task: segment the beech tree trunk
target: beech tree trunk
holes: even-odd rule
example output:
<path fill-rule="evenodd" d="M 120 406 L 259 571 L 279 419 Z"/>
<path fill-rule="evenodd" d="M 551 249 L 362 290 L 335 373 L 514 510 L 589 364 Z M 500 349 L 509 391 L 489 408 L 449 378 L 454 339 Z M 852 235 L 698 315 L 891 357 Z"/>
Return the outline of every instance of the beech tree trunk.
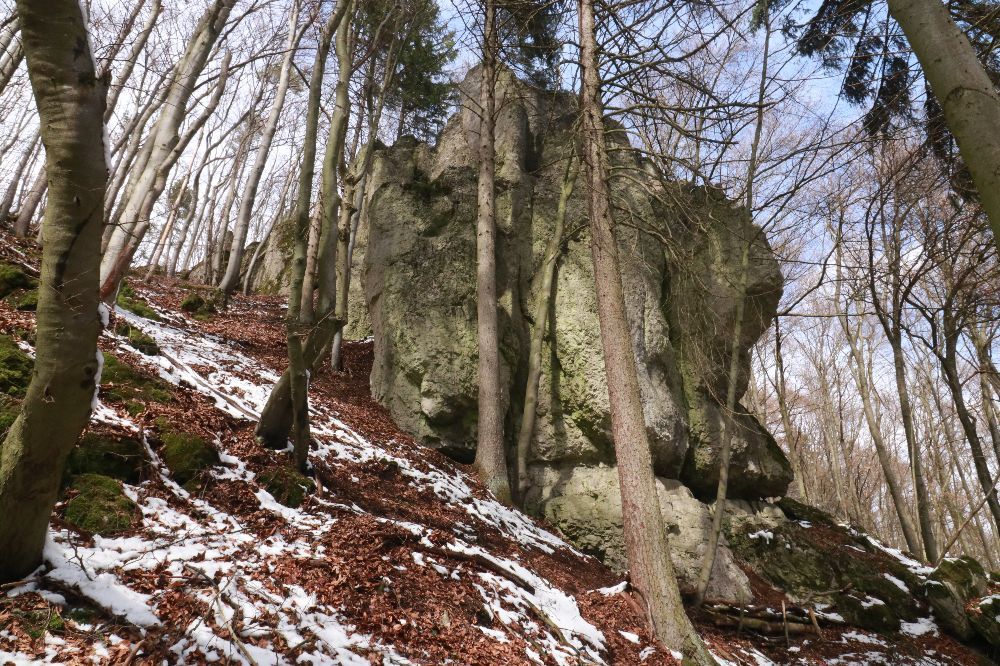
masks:
<path fill-rule="evenodd" d="M 497 47 L 496 7 L 495 0 L 485 0 L 485 20 L 480 89 L 480 119 L 477 230 L 477 292 L 478 378 L 478 409 L 477 442 L 474 469 L 489 490 L 502 502 L 510 503 L 512 499 L 508 474 L 503 428 L 503 398 L 500 385 L 500 367 L 497 313 L 495 239 L 496 235 L 495 186 L 495 90 Z"/>
<path fill-rule="evenodd" d="M 0 92 L 1 94 L 9 83 L 24 57 L 24 51 L 21 42 L 18 37 L 20 19 L 14 15 L 0 32 Z"/>
<path fill-rule="evenodd" d="M 235 4 L 235 0 L 214 0 L 202 16 L 184 55 L 174 68 L 170 86 L 165 98 L 161 112 L 142 151 L 149 156 L 139 164 L 131 176 L 120 218 L 121 223 L 112 234 L 104 254 L 101 267 L 101 298 L 108 301 L 113 298 L 149 225 L 149 216 L 166 183 L 169 171 L 176 162 L 186 143 L 208 118 L 218 101 L 225 83 L 225 74 L 220 74 L 215 95 L 208 108 L 182 138 L 178 132 L 187 115 L 187 108 L 197 80 L 207 63 L 210 54 Z M 228 68 L 228 53 L 222 67 L 225 72 Z"/>
<path fill-rule="evenodd" d="M 967 38 L 951 18 L 946 4 L 938 0 L 888 0 L 889 10 L 905 34 L 942 109 L 949 128 L 956 139 L 963 159 L 968 167 L 979 194 L 980 200 L 993 228 L 995 242 L 1000 248 L 1000 96 Z"/>
<path fill-rule="evenodd" d="M 39 205 L 44 197 L 48 186 L 47 164 L 43 164 L 30 189 L 27 194 L 23 199 L 14 224 L 14 229 L 22 236 L 26 236 Z"/>
<path fill-rule="evenodd" d="M 30 146 L 26 149 L 3 198 L 0 202 L 0 223 L 6 222 L 10 214 L 15 198 L 19 186 L 26 173 L 34 155 L 39 139 L 37 135 L 33 140 Z M 22 237 L 26 236 L 27 232 L 27 227 L 15 226 L 13 230 L 15 236 Z"/>
<path fill-rule="evenodd" d="M 35 369 L 20 413 L 0 447 L 0 577 L 0 583 L 24 577 L 40 564 L 49 517 L 56 499 L 65 460 L 88 420 L 101 368 L 96 345 L 100 324 L 98 313 L 98 273 L 104 192 L 107 179 L 103 126 L 106 86 L 95 77 L 95 64 L 80 3 L 76 0 L 51 0 L 45 3 L 18 0 L 17 5 L 30 78 L 39 113 L 42 139 L 52 180 L 44 221 L 45 237 L 38 302 Z"/>
<path fill-rule="evenodd" d="M 593 0 L 578 0 L 582 90 L 581 97 L 583 156 L 588 189 L 592 255 L 594 267 L 598 314 L 609 396 L 613 437 L 621 492 L 625 542 L 632 584 L 641 594 L 657 636 L 669 648 L 682 650 L 686 663 L 702 665 L 716 664 L 685 614 L 672 562 L 664 523 L 659 504 L 643 410 L 631 335 L 627 319 L 611 211 L 607 157 L 598 65 L 598 50 Z"/>
<path fill-rule="evenodd" d="M 259 442 L 270 448 L 284 448 L 294 427 L 294 443 L 307 444 L 307 423 L 301 423 L 308 415 L 302 376 L 303 370 L 309 367 L 311 349 L 302 344 L 301 294 L 306 268 L 306 255 L 317 146 L 317 136 L 325 66 L 334 35 L 339 29 L 347 12 L 348 3 L 338 3 L 323 30 L 315 57 L 310 82 L 305 131 L 294 216 L 295 222 L 295 245 L 287 324 L 289 347 L 289 367 L 273 388 L 259 420 L 255 433 Z"/>

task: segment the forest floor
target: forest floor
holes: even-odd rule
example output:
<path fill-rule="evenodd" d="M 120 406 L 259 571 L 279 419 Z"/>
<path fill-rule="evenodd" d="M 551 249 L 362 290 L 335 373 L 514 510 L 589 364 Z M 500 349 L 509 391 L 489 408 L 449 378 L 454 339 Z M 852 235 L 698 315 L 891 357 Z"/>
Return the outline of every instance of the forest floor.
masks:
<path fill-rule="evenodd" d="M 324 371 L 311 380 L 313 489 L 297 507 L 279 503 L 272 493 L 289 489 L 273 479 L 276 468 L 292 478 L 289 452 L 264 450 L 253 440 L 254 421 L 286 360 L 282 298 L 236 296 L 226 312 L 194 316 L 181 310 L 182 302 L 199 288 L 159 279 L 132 287 L 160 322 L 118 308 L 99 346 L 141 378 L 139 394 L 124 385 L 137 379 L 119 371 L 104 383 L 88 434 L 109 441 L 140 441 L 145 456 L 138 477 L 121 486 L 136 511 L 129 526 L 105 537 L 71 525 L 65 513 L 79 491 L 65 490 L 54 511 L 42 567 L 26 580 L 0 589 L 0 663 L 198 664 L 216 661 L 251 664 L 677 664 L 676 654 L 651 638 L 637 600 L 619 575 L 565 543 L 546 526 L 493 500 L 467 469 L 405 436 L 370 395 L 371 342 L 346 343 L 343 372 Z M 981 664 L 976 655 L 932 627 L 923 635 L 879 635 L 845 626 L 825 628 L 822 636 L 771 637 L 716 627 L 696 613 L 695 622 L 721 664 Z M 178 432 L 211 443 L 218 456 L 183 485 L 165 461 L 169 437 Z M 15 337 L 30 354 L 34 315 L 0 300 L 0 333 Z M 0 260 L 35 270 L 31 246 L 0 238 Z M 782 592 L 762 587 L 756 591 L 764 604 L 781 604 Z M 152 356 L 138 351 L 150 337 L 160 352 Z"/>

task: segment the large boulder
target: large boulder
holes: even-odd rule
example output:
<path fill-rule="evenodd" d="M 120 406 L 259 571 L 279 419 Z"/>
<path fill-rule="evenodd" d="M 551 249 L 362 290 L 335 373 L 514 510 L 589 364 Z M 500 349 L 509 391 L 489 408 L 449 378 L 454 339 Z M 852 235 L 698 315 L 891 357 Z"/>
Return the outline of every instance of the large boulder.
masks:
<path fill-rule="evenodd" d="M 747 212 L 715 189 L 670 181 L 632 151 L 621 133 L 610 133 L 617 239 L 626 304 L 655 473 L 688 503 L 690 520 L 675 529 L 698 535 L 678 559 L 696 560 L 707 509 L 692 497 L 714 498 L 722 424 L 737 312 L 744 312 L 737 348 L 737 397 L 746 390 L 750 347 L 772 321 L 783 283 L 775 256 Z M 372 195 L 367 223 L 359 232 L 358 252 L 363 254 L 360 280 L 369 321 L 358 317 L 354 333 L 374 335 L 373 395 L 408 433 L 463 462 L 474 459 L 477 423 L 476 233 L 478 113 L 463 107 L 448 123 L 434 147 L 408 137 L 377 153 L 371 178 Z M 529 453 L 534 508 L 547 515 L 558 508 L 560 523 L 580 525 L 573 537 L 583 545 L 619 529 L 612 513 L 591 521 L 595 503 L 566 497 L 601 478 L 603 503 L 616 504 L 608 485 L 615 461 L 587 223 L 586 187 L 579 181 L 571 198 L 543 353 L 536 426 Z M 574 96 L 539 92 L 502 73 L 498 87 L 497 152 L 497 281 L 501 375 L 505 431 L 512 446 L 521 420 L 533 307 L 538 296 L 535 276 L 553 229 L 567 159 L 576 151 Z M 730 498 L 752 500 L 783 495 L 792 477 L 790 464 L 757 418 L 738 405 L 730 477 Z M 734 573 L 716 583 L 730 598 L 747 585 Z M 750 240 L 742 308 L 738 286 L 745 240 Z M 475 69 L 463 84 L 470 100 L 479 83 Z M 618 555 L 608 548 L 603 557 L 613 561 Z"/>
<path fill-rule="evenodd" d="M 966 607 L 970 601 L 982 596 L 989 588 L 989 579 L 983 567 L 971 557 L 964 556 L 956 558 L 945 558 L 929 576 L 924 586 L 925 595 L 937 618 L 952 634 L 965 641 L 972 639 L 977 633 Z M 990 629 L 984 623 L 984 629 Z"/>
<path fill-rule="evenodd" d="M 556 527 L 581 550 L 602 559 L 611 568 L 623 571 L 628 568 L 622 529 L 622 513 L 620 487 L 616 468 L 601 465 L 595 466 L 567 467 L 561 470 L 550 468 L 538 468 L 534 486 L 539 489 L 529 507 Z M 696 586 L 712 525 L 712 517 L 708 507 L 693 496 L 690 490 L 676 480 L 656 478 L 658 497 L 670 539 L 672 559 L 682 590 L 693 591 Z M 735 603 L 748 603 L 753 597 L 748 578 L 735 562 L 724 537 L 722 538 L 706 595 L 710 599 Z M 751 515 L 737 508 L 743 519 L 751 519 Z"/>

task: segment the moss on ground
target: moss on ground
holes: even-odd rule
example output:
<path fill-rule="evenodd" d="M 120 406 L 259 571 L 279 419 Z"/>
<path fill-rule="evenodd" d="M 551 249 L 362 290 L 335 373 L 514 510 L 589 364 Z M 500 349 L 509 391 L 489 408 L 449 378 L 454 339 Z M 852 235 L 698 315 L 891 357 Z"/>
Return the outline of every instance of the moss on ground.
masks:
<path fill-rule="evenodd" d="M 140 413 L 145 409 L 145 403 L 152 402 L 163 404 L 170 403 L 173 399 L 168 385 L 160 380 L 152 378 L 120 362 L 114 355 L 106 353 L 101 380 L 100 397 L 105 400 L 125 404 L 126 410 L 133 415 Z"/>
<path fill-rule="evenodd" d="M 154 356 L 160 354 L 160 348 L 154 339 L 137 328 L 133 327 L 125 319 L 119 319 L 115 326 L 115 334 L 127 338 L 128 344 L 140 352 L 146 355 Z"/>
<path fill-rule="evenodd" d="M 123 282 L 117 297 L 117 304 L 124 309 L 129 311 L 139 316 L 156 321 L 161 321 L 161 317 L 140 297 L 132 289 L 128 282 Z"/>
<path fill-rule="evenodd" d="M 25 273 L 23 269 L 16 265 L 4 262 L 0 262 L 0 298 L 4 298 L 17 290 L 26 289 L 32 289 L 36 287 L 37 281 Z"/>
<path fill-rule="evenodd" d="M 142 479 L 142 471 L 147 459 L 145 447 L 140 441 L 133 439 L 113 439 L 97 433 L 86 433 L 71 452 L 66 465 L 66 476 L 71 477 L 83 474 L 97 474 L 117 479 L 132 484 L 136 484 Z"/>
<path fill-rule="evenodd" d="M 181 309 L 191 314 L 198 319 L 204 319 L 217 312 L 216 304 L 212 299 L 208 299 L 197 293 L 190 293 L 182 301 L 180 305 Z"/>
<path fill-rule="evenodd" d="M 18 609 L 14 611 L 14 616 L 22 629 L 34 640 L 39 640 L 47 633 L 61 633 L 65 628 L 65 624 L 61 615 L 54 609 L 48 608 L 28 611 Z"/>
<path fill-rule="evenodd" d="M 257 479 L 261 484 L 279 503 L 292 508 L 297 508 L 302 504 L 306 496 L 315 490 L 315 485 L 313 481 L 288 465 L 281 465 L 258 475 Z"/>
<path fill-rule="evenodd" d="M 22 311 L 36 311 L 38 303 L 38 289 L 32 289 L 10 297 L 11 302 L 15 309 Z"/>
<path fill-rule="evenodd" d="M 160 435 L 163 445 L 160 455 L 164 463 L 169 469 L 175 481 L 189 491 L 197 490 L 201 485 L 204 471 L 220 463 L 218 452 L 206 439 L 198 435 L 168 427 L 161 431 Z"/>
<path fill-rule="evenodd" d="M 66 506 L 64 517 L 67 522 L 84 531 L 95 534 L 110 535 L 130 529 L 138 522 L 139 513 L 137 505 L 125 495 L 120 482 L 110 477 L 97 474 L 81 474 L 72 479 L 68 489 L 78 492 Z"/>
<path fill-rule="evenodd" d="M 11 337 L 4 335 L 0 335 L 0 394 L 16 397 L 23 397 L 30 382 L 33 368 L 33 359 L 20 349 Z"/>
<path fill-rule="evenodd" d="M 19 414 L 20 410 L 20 401 L 4 395 L 0 395 L 0 442 L 6 436 L 7 432 Z"/>

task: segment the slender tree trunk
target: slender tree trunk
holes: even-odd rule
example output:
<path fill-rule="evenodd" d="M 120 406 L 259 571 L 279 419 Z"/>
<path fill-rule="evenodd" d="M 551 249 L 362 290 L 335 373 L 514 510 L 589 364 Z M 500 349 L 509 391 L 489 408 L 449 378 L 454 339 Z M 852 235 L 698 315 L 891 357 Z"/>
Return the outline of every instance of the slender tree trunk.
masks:
<path fill-rule="evenodd" d="M 581 98 L 583 153 L 588 190 L 592 252 L 600 329 L 610 403 L 611 421 L 621 493 L 625 541 L 632 583 L 641 594 L 658 638 L 672 648 L 679 648 L 691 664 L 706 665 L 715 663 L 685 614 L 672 564 L 665 526 L 658 499 L 642 405 L 631 335 L 626 316 L 617 247 L 612 227 L 607 157 L 598 65 L 598 48 L 592 0 L 578 0 L 582 87 Z"/>
<path fill-rule="evenodd" d="M 699 607 L 703 604 L 715 562 L 726 509 L 735 413 L 740 370 L 740 348 L 742 341 L 746 302 L 746 284 L 751 249 L 757 232 L 749 228 L 750 237 L 744 238 L 736 287 L 736 307 L 731 340 L 726 401 L 723 414 L 719 466 L 719 474 L 712 526 L 695 593 L 694 606 Z M 746 182 L 746 196 L 744 205 L 751 220 L 754 208 L 754 189 L 760 144 L 763 131 L 771 34 L 769 16 L 769 10 L 763 10 L 764 24 L 764 39 L 761 74 L 758 90 L 755 130 L 752 142 Z"/>
<path fill-rule="evenodd" d="M 45 196 L 48 184 L 47 158 L 35 179 L 27 195 L 23 199 L 14 224 L 14 230 L 23 230 L 23 236 L 26 236 L 30 227 L 31 223 L 42 200 Z"/>
<path fill-rule="evenodd" d="M 301 299 L 301 320 L 310 322 L 315 320 L 315 298 L 317 273 L 316 267 L 319 244 L 321 220 L 321 214 L 318 212 L 310 216 L 309 227 L 309 233 L 304 281 Z"/>
<path fill-rule="evenodd" d="M 39 139 L 37 135 L 29 147 L 25 150 L 22 159 L 15 172 L 2 201 L 0 201 L 0 223 L 5 222 L 10 214 L 16 195 L 19 186 L 34 155 Z M 15 226 L 13 230 L 15 236 L 24 237 L 27 235 L 27 227 Z"/>
<path fill-rule="evenodd" d="M 794 443 L 798 438 L 796 434 L 787 400 L 787 390 L 782 349 L 782 336 L 779 321 L 780 317 L 775 317 L 774 325 L 775 329 L 775 349 L 774 353 L 776 370 L 776 395 L 790 461 L 792 466 L 799 495 L 804 503 L 809 504 L 811 500 L 804 480 L 799 453 Z"/>
<path fill-rule="evenodd" d="M 518 500 L 523 508 L 529 485 L 527 464 L 530 446 L 533 438 L 537 414 L 538 390 L 542 367 L 542 355 L 545 331 L 548 324 L 548 316 L 555 286 L 556 269 L 562 244 L 569 200 L 574 189 L 578 171 L 578 164 L 574 164 L 576 155 L 572 153 L 568 159 L 560 193 L 552 234 L 548 241 L 537 273 L 535 289 L 536 299 L 533 310 L 533 323 L 531 328 L 528 361 L 528 368 L 522 417 L 516 447 Z"/>
<path fill-rule="evenodd" d="M 191 174 L 187 172 L 180 182 L 177 192 L 160 235 L 150 259 L 149 265 L 144 280 L 149 281 L 155 273 L 164 250 L 170 243 L 171 233 L 182 201 L 187 190 L 187 184 Z M 191 209 L 195 208 L 193 200 L 189 205 Z"/>
<path fill-rule="evenodd" d="M 293 2 L 290 14 L 286 50 L 281 66 L 277 88 L 268 118 L 262 131 L 253 166 L 244 188 L 235 225 L 227 269 L 219 287 L 225 301 L 238 286 L 239 282 L 245 245 L 257 192 L 268 158 L 284 105 L 289 84 L 293 59 L 303 32 L 298 28 L 299 10 L 299 1 Z"/>
<path fill-rule="evenodd" d="M 297 460 L 306 458 L 307 451 L 300 450 L 308 441 L 307 391 L 302 380 L 304 370 L 309 367 L 308 350 L 303 348 L 301 332 L 301 293 L 306 267 L 306 256 L 313 184 L 314 179 L 319 117 L 325 66 L 333 37 L 344 19 L 349 3 L 345 2 L 337 5 L 324 28 L 316 52 L 310 83 L 296 205 L 294 210 L 295 226 L 295 252 L 289 298 L 289 315 L 287 322 L 289 349 L 289 367 L 273 388 L 256 429 L 256 436 L 263 445 L 275 448 L 285 448 L 289 433 L 293 431 L 293 443 L 298 445 Z"/>
<path fill-rule="evenodd" d="M 155 26 L 157 20 L 162 12 L 161 0 L 153 0 L 149 15 L 131 47 L 127 56 L 122 59 L 123 67 L 109 89 L 107 107 L 105 114 L 105 123 L 109 122 L 117 106 L 121 93 L 125 88 L 139 60 L 140 55 L 144 49 Z"/>
<path fill-rule="evenodd" d="M 21 41 L 18 39 L 19 20 L 16 16 L 0 33 L 0 95 L 10 82 L 24 57 L 24 52 Z"/>
<path fill-rule="evenodd" d="M 350 96 L 350 83 L 354 69 L 355 33 L 352 19 L 347 19 L 338 25 L 334 46 L 338 69 L 334 105 L 325 152 L 321 180 L 320 225 L 315 265 L 316 285 L 315 325 L 309 338 L 317 344 L 307 344 L 307 348 L 319 350 L 319 354 L 310 359 L 310 370 L 320 372 L 323 359 L 330 350 L 330 344 L 341 323 L 334 316 L 337 294 L 338 223 L 342 200 L 340 185 L 346 169 L 346 138 L 351 111 Z M 348 13 L 353 14 L 357 3 L 353 0 L 343 0 Z"/>
<path fill-rule="evenodd" d="M 95 77 L 95 64 L 80 3 L 76 0 L 52 0 L 44 3 L 18 0 L 17 5 L 30 78 L 39 114 L 42 139 L 50 172 L 54 174 L 44 221 L 45 235 L 37 315 L 36 358 L 33 375 L 20 413 L 0 447 L 0 577 L 1 583 L 27 576 L 41 561 L 47 527 L 62 475 L 64 462 L 88 419 L 101 368 L 96 345 L 99 328 L 97 282 L 104 193 L 107 178 L 103 126 L 106 86 Z"/>
<path fill-rule="evenodd" d="M 165 185 L 168 174 L 193 133 L 198 131 L 218 102 L 224 88 L 228 67 L 229 53 L 223 61 L 223 71 L 216 85 L 216 92 L 207 110 L 182 138 L 178 133 L 187 115 L 187 108 L 197 80 L 206 65 L 210 54 L 235 4 L 235 0 L 214 0 L 202 16 L 184 55 L 176 67 L 159 117 L 146 141 L 150 148 L 144 151 L 149 156 L 142 168 L 133 173 L 126 201 L 120 217 L 123 225 L 116 228 L 105 251 L 101 268 L 101 295 L 104 300 L 112 300 L 149 225 L 149 216 Z"/>
<path fill-rule="evenodd" d="M 893 354 L 895 382 L 899 399 L 900 412 L 908 445 L 911 470 L 913 475 L 917 514 L 924 555 L 928 562 L 936 562 L 939 558 L 939 547 L 933 530 L 930 512 L 930 497 L 924 472 L 924 464 L 920 441 L 915 430 L 913 419 L 913 411 L 909 396 L 905 373 L 905 362 L 903 354 L 900 327 L 896 326 L 894 335 L 889 339 Z"/>
<path fill-rule="evenodd" d="M 486 486 L 502 502 L 511 503 L 511 495 L 503 433 L 503 398 L 500 383 L 500 365 L 496 285 L 496 267 L 495 244 L 496 233 L 495 208 L 495 93 L 497 42 L 496 13 L 495 0 L 485 0 L 485 25 L 481 72 L 477 235 L 477 322 L 478 344 L 478 416 L 477 445 L 474 468 Z"/>
<path fill-rule="evenodd" d="M 944 326 L 945 352 L 942 360 L 942 369 L 954 403 L 956 412 L 972 453 L 972 458 L 978 479 L 983 492 L 988 494 L 987 504 L 992 515 L 995 529 L 1000 533 L 1000 503 L 995 489 L 990 491 L 993 481 L 981 440 L 977 431 L 975 420 L 967 408 L 957 367 L 957 352 L 958 332 L 946 313 Z"/>
<path fill-rule="evenodd" d="M 996 242 L 1000 248 L 1000 97 L 967 38 L 950 17 L 947 6 L 939 0 L 888 0 L 889 11 L 903 30 L 944 113 L 945 119 L 958 144 L 963 159 L 968 167 L 979 194 L 982 206 L 990 220 Z"/>
<path fill-rule="evenodd" d="M 907 502 L 892 464 L 892 456 L 884 440 L 873 403 L 870 388 L 867 381 L 866 364 L 859 349 L 857 336 L 850 326 L 846 312 L 847 304 L 841 307 L 840 292 L 840 254 L 838 250 L 837 278 L 835 282 L 835 306 L 840 312 L 838 319 L 848 344 L 854 367 L 852 372 L 862 403 L 863 411 L 889 493 L 893 503 L 908 550 L 915 555 L 923 552 L 916 528 L 910 515 L 906 510 Z"/>

